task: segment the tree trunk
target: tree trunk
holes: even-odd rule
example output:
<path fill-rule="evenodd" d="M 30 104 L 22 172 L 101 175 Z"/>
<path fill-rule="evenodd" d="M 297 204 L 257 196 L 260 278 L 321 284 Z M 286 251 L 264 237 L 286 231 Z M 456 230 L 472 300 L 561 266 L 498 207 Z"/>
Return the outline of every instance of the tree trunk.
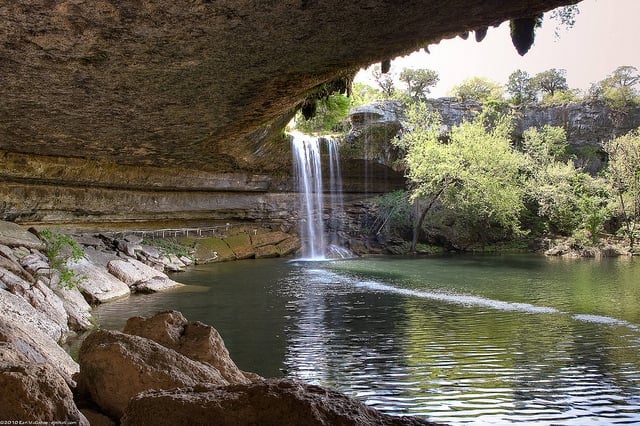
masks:
<path fill-rule="evenodd" d="M 446 181 L 436 194 L 433 197 L 425 208 L 420 215 L 418 219 L 414 224 L 413 230 L 412 241 L 410 249 L 410 253 L 415 254 L 416 252 L 417 243 L 419 232 L 426 217 L 428 213 L 435 203 L 440 197 L 445 190 L 453 181 Z M 416 199 L 416 207 L 419 205 Z"/>

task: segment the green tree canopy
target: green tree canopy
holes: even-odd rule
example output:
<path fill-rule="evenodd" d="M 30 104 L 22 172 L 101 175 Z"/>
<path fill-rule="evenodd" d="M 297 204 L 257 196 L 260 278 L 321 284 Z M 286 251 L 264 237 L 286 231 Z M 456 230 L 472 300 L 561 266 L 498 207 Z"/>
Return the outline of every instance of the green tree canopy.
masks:
<path fill-rule="evenodd" d="M 473 221 L 497 224 L 511 231 L 520 231 L 518 216 L 522 206 L 522 191 L 517 177 L 522 156 L 513 150 L 510 142 L 511 118 L 504 116 L 496 122 L 495 127 L 487 128 L 485 115 L 481 114 L 472 121 L 453 127 L 449 135 L 443 135 L 441 118 L 423 103 L 417 103 L 409 108 L 406 125 L 411 131 L 393 140 L 396 145 L 406 150 L 406 173 L 412 185 L 412 199 L 422 205 L 422 211 L 415 225 L 411 250 L 415 250 L 418 233 L 430 209 L 438 202 L 449 208 L 466 212 Z"/>
<path fill-rule="evenodd" d="M 399 79 L 407 85 L 407 90 L 410 97 L 414 100 L 426 100 L 431 88 L 437 84 L 439 80 L 438 72 L 430 69 L 413 69 L 405 68 L 400 74 Z"/>
<path fill-rule="evenodd" d="M 640 75 L 636 67 L 630 66 L 620 66 L 611 74 L 601 81 L 593 85 L 589 92 L 592 97 L 605 99 L 611 106 L 623 108 L 629 105 L 640 104 L 640 94 L 639 90 L 640 84 Z"/>
<path fill-rule="evenodd" d="M 548 95 L 553 96 L 558 91 L 568 90 L 569 88 L 566 78 L 566 70 L 553 68 L 537 74 L 533 79 L 533 83 L 537 89 Z"/>
<path fill-rule="evenodd" d="M 516 70 L 509 76 L 506 91 L 510 96 L 510 100 L 512 104 L 525 106 L 536 102 L 536 93 L 537 91 L 530 76 L 526 71 Z"/>
<path fill-rule="evenodd" d="M 640 228 L 640 129 L 634 131 L 605 143 L 604 148 L 609 158 L 606 173 L 616 193 L 618 201 L 616 207 L 623 220 L 625 232 L 633 250 L 638 237 L 638 232 Z"/>
<path fill-rule="evenodd" d="M 499 101 L 503 100 L 503 89 L 501 85 L 486 78 L 480 77 L 474 77 L 464 81 L 451 89 L 451 95 L 462 101 L 467 101 L 472 100 L 481 103 L 485 103 L 491 101 Z"/>

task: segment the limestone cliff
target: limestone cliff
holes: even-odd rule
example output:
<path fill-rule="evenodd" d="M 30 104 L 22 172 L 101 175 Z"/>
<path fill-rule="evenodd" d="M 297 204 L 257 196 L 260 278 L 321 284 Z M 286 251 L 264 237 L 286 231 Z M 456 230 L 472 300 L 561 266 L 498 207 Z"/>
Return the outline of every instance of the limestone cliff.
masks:
<path fill-rule="evenodd" d="M 605 156 L 602 147 L 603 143 L 613 138 L 627 133 L 640 126 L 640 106 L 632 107 L 622 110 L 612 108 L 603 102 L 576 102 L 563 105 L 549 106 L 534 106 L 523 109 L 513 109 L 516 119 L 516 138 L 520 138 L 526 129 L 548 125 L 561 127 L 565 129 L 570 148 L 583 163 L 595 170 L 601 166 Z M 350 119 L 352 129 L 348 138 L 352 143 L 357 144 L 365 140 L 369 146 L 369 153 L 381 163 L 392 164 L 400 154 L 394 150 L 389 141 L 402 129 L 403 106 L 400 102 L 391 100 L 378 102 L 357 108 L 350 112 Z M 430 107 L 441 115 L 444 124 L 448 127 L 459 125 L 462 121 L 471 119 L 482 110 L 482 106 L 474 101 L 459 102 L 454 98 L 440 98 L 427 101 Z"/>

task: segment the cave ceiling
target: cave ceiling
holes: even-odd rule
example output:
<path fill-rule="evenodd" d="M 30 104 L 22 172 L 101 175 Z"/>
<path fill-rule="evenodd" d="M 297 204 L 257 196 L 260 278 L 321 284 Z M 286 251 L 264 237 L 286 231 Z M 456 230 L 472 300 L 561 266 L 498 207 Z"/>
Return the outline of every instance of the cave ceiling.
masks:
<path fill-rule="evenodd" d="M 211 171 L 247 167 L 257 154 L 261 143 L 279 130 L 296 106 L 317 87 L 364 66 L 410 52 L 447 37 L 539 13 L 575 1 L 565 0 L 438 0 L 409 1 L 373 0 L 352 1 L 336 0 L 170 0 L 14 0 L 0 4 L 0 151 L 102 160 L 118 164 L 184 167 Z"/>

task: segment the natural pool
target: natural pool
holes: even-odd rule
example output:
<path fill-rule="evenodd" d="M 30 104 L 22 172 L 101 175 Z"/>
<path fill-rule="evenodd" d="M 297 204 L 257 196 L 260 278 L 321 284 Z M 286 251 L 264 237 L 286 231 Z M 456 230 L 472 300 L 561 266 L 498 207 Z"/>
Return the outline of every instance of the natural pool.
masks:
<path fill-rule="evenodd" d="M 471 423 L 586 424 L 640 423 L 640 258 L 603 259 L 555 259 L 524 255 L 502 256 L 452 256 L 417 258 L 382 257 L 328 262 L 288 262 L 281 260 L 254 260 L 197 266 L 172 278 L 191 286 L 174 292 L 132 297 L 100 306 L 94 312 L 103 327 L 120 329 L 128 316 L 152 314 L 160 310 L 178 309 L 190 320 L 200 320 L 217 328 L 239 367 L 266 376 L 285 376 L 328 386 L 358 398 L 387 413 L 415 415 L 453 424 Z"/>

